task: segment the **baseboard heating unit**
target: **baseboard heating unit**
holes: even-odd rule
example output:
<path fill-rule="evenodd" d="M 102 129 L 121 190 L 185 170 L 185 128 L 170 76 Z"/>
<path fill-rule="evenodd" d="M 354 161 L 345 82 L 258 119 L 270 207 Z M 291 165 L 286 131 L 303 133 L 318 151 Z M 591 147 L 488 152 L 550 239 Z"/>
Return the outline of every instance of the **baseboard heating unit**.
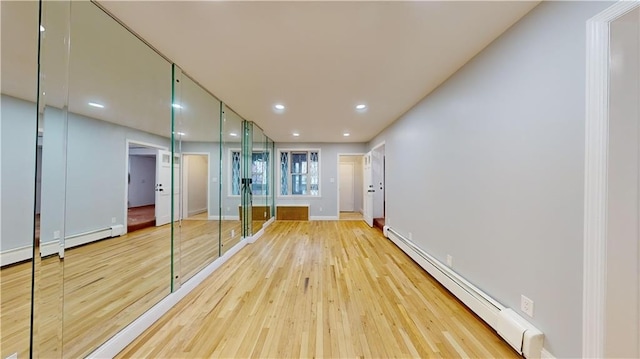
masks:
<path fill-rule="evenodd" d="M 385 235 L 446 288 L 489 325 L 510 345 L 520 354 L 527 358 L 533 359 L 542 358 L 544 334 L 539 330 L 511 309 L 505 307 L 442 263 L 418 247 L 411 241 L 386 225 L 383 231 Z"/>

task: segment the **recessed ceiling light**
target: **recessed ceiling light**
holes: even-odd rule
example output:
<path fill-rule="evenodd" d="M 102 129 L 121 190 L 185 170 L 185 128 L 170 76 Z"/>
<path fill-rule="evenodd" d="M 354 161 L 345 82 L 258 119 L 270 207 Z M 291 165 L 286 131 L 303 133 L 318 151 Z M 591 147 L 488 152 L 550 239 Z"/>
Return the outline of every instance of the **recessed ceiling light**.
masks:
<path fill-rule="evenodd" d="M 291 134 L 295 137 L 299 137 L 301 135 L 299 133 L 295 132 Z"/>
<path fill-rule="evenodd" d="M 350 133 L 346 133 L 348 132 L 342 134 L 344 135 L 342 136 L 346 137 L 350 136 Z"/>
<path fill-rule="evenodd" d="M 237 137 L 238 136 L 237 133 L 233 132 L 229 133 L 229 135 L 233 137 Z"/>
<path fill-rule="evenodd" d="M 183 107 L 181 105 L 177 104 L 172 104 L 172 107 L 179 109 L 182 109 Z"/>
<path fill-rule="evenodd" d="M 44 26 L 40 25 L 40 32 L 44 32 L 45 30 Z"/>
<path fill-rule="evenodd" d="M 177 135 L 181 136 L 185 136 L 186 134 L 183 132 L 176 132 Z"/>
<path fill-rule="evenodd" d="M 358 104 L 356 107 L 357 110 L 362 110 L 366 109 L 367 106 L 364 104 Z"/>
<path fill-rule="evenodd" d="M 88 105 L 93 107 L 100 108 L 104 108 L 104 105 L 98 103 L 90 102 L 89 101 Z"/>
<path fill-rule="evenodd" d="M 277 110 L 284 110 L 285 108 L 285 106 L 281 104 L 278 104 L 274 105 L 274 108 Z"/>

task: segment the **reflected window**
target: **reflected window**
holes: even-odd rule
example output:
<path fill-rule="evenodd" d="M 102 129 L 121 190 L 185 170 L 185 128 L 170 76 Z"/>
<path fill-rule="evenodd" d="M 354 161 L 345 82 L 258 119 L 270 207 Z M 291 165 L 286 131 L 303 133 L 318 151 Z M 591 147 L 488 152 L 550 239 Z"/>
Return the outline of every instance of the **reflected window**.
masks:
<path fill-rule="evenodd" d="M 269 188 L 268 184 L 269 172 L 269 152 L 265 151 L 253 151 L 251 159 L 251 169 L 252 185 L 251 187 L 253 195 L 264 196 L 269 195 Z M 231 191 L 231 195 L 240 195 L 241 183 L 241 150 L 232 150 L 231 153 L 231 181 L 232 186 Z"/>
<path fill-rule="evenodd" d="M 320 192 L 319 175 L 320 177 L 319 158 L 319 150 L 280 150 L 280 187 L 279 194 L 282 196 L 319 196 Z"/>

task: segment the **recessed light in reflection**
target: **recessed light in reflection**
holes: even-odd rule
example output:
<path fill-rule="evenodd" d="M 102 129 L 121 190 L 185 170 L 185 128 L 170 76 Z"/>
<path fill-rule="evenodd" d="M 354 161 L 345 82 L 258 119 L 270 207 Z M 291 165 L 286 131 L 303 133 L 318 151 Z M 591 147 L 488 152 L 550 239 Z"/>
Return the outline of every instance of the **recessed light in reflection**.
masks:
<path fill-rule="evenodd" d="M 350 133 L 343 133 L 344 138 L 345 137 L 349 137 L 350 135 Z"/>
<path fill-rule="evenodd" d="M 177 135 L 181 136 L 185 136 L 186 134 L 183 132 L 176 132 Z"/>
<path fill-rule="evenodd" d="M 237 133 L 232 132 L 228 134 L 232 137 L 237 137 L 238 136 Z"/>
<path fill-rule="evenodd" d="M 172 104 L 172 107 L 179 109 L 182 109 L 183 107 L 181 105 L 177 104 Z"/>
<path fill-rule="evenodd" d="M 101 104 L 92 102 L 89 102 L 88 105 L 93 107 L 100 108 L 104 108 L 105 106 Z"/>
<path fill-rule="evenodd" d="M 44 26 L 40 25 L 40 32 L 44 32 L 45 30 Z"/>
<path fill-rule="evenodd" d="M 284 110 L 285 108 L 285 106 L 281 104 L 278 104 L 274 105 L 274 108 L 277 110 Z"/>
<path fill-rule="evenodd" d="M 299 133 L 295 132 L 291 134 L 295 137 L 299 137 L 301 135 Z"/>
<path fill-rule="evenodd" d="M 357 110 L 362 110 L 366 109 L 366 105 L 364 104 L 358 104 L 356 107 Z"/>

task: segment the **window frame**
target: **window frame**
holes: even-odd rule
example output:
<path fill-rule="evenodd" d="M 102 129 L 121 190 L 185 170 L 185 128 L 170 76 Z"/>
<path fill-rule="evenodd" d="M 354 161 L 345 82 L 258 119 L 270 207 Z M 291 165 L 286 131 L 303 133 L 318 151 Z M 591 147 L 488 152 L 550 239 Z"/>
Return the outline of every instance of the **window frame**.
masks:
<path fill-rule="evenodd" d="M 241 197 L 241 194 L 233 194 L 233 153 L 237 152 L 241 154 L 241 162 L 242 160 L 242 148 L 229 148 L 227 157 L 228 159 L 228 172 L 227 197 L 233 198 L 237 198 Z M 272 162 L 273 160 L 272 153 L 271 149 L 254 148 L 252 151 L 252 156 L 256 153 L 262 153 L 267 152 L 269 157 Z M 254 198 L 267 198 L 271 195 L 267 194 L 260 195 L 253 195 Z M 269 191 L 273 191 L 273 185 L 267 182 Z M 267 173 L 266 177 L 263 173 L 263 178 L 268 178 L 269 174 L 268 173 L 270 168 L 266 167 Z M 242 169 L 239 170 L 242 171 Z M 252 175 L 253 178 L 253 172 Z"/>
<path fill-rule="evenodd" d="M 277 183 L 276 188 L 276 197 L 279 198 L 291 199 L 298 198 L 322 198 L 322 187 L 321 183 L 322 173 L 322 168 L 321 159 L 322 157 L 320 148 L 278 148 L 277 151 L 276 163 L 277 169 L 276 171 L 277 175 L 275 182 Z M 307 172 L 303 175 L 307 175 L 307 194 L 301 195 L 292 193 L 292 179 L 294 174 L 291 172 L 292 154 L 297 152 L 307 152 Z M 317 153 L 318 159 L 318 194 L 314 195 L 310 194 L 311 188 L 311 175 L 310 171 L 311 155 L 312 152 Z M 281 161 L 282 153 L 288 153 L 288 170 L 287 172 L 288 194 L 285 195 L 281 193 L 282 181 L 282 163 Z M 295 173 L 297 175 L 302 173 Z"/>

